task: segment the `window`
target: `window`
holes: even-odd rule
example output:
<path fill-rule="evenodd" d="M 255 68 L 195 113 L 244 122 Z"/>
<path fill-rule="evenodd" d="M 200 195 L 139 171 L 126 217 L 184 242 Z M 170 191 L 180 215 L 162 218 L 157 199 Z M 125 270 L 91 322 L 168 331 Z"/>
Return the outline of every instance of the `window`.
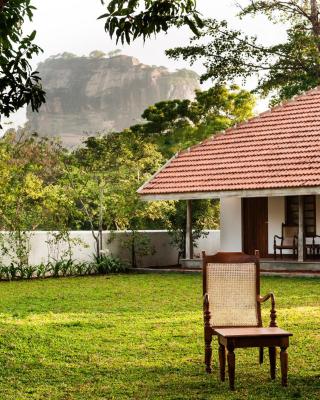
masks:
<path fill-rule="evenodd" d="M 307 196 L 303 196 L 303 208 L 304 230 L 305 236 L 311 236 L 316 234 L 316 203 L 314 195 L 309 195 Z M 286 199 L 286 224 L 291 225 L 299 225 L 299 196 L 287 196 Z"/>

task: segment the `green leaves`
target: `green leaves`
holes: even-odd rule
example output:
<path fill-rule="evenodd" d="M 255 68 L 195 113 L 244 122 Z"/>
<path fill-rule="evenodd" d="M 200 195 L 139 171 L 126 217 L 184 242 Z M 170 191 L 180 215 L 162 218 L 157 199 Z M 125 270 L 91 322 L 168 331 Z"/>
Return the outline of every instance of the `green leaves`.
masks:
<path fill-rule="evenodd" d="M 115 36 L 117 42 L 130 44 L 131 41 L 141 37 L 144 40 L 162 31 L 167 32 L 171 26 L 176 26 L 187 25 L 195 35 L 199 35 L 199 30 L 203 25 L 202 20 L 195 7 L 195 1 L 190 0 L 112 0 L 110 2 L 102 1 L 103 4 L 108 3 L 107 8 L 108 12 L 100 16 L 99 19 L 105 19 L 105 31 L 109 33 L 110 37 Z"/>
<path fill-rule="evenodd" d="M 256 77 L 257 81 L 256 91 L 265 96 L 270 93 L 274 94 L 272 104 L 291 97 L 296 94 L 320 84 L 320 22 L 319 11 L 311 8 L 310 2 L 300 1 L 261 0 L 252 2 L 241 10 L 239 17 L 253 16 L 260 14 L 267 16 L 271 22 L 289 24 L 286 41 L 275 45 L 267 46 L 258 41 L 259 31 L 256 36 L 249 36 L 240 31 L 229 28 L 227 22 L 210 19 L 204 20 L 200 32 L 193 37 L 189 46 L 167 50 L 167 55 L 174 59 L 182 58 L 192 64 L 199 61 L 203 63 L 205 71 L 200 78 L 202 82 L 210 79 L 217 84 L 232 82 L 240 78 L 245 82 L 248 78 Z M 317 9 L 317 2 L 314 3 Z"/>
<path fill-rule="evenodd" d="M 34 7 L 30 5 L 30 0 L 9 0 L 0 14 L 0 113 L 0 117 L 3 116 L 9 117 L 12 112 L 14 112 L 27 104 L 31 104 L 32 110 L 38 110 L 41 104 L 45 102 L 45 93 L 41 85 L 41 81 L 37 72 L 33 72 L 29 63 L 33 56 L 38 54 L 42 49 L 33 43 L 36 36 L 36 31 L 23 37 L 22 26 L 25 18 L 32 20 Z"/>
<path fill-rule="evenodd" d="M 196 91 L 196 97 L 194 101 L 188 100 L 172 100 L 159 102 L 149 107 L 143 112 L 142 117 L 146 122 L 130 127 L 131 131 L 147 140 L 157 145 L 159 149 L 166 159 L 172 157 L 176 152 L 189 147 L 205 139 L 217 131 L 226 129 L 233 124 L 241 122 L 252 116 L 252 112 L 255 101 L 253 96 L 247 91 L 239 89 L 236 85 L 230 88 L 222 85 L 216 85 L 206 91 Z"/>

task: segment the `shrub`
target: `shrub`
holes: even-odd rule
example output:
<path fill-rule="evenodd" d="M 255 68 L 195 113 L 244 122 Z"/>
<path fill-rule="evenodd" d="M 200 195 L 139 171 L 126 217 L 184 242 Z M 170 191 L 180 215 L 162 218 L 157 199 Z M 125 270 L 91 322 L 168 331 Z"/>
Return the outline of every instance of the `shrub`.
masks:
<path fill-rule="evenodd" d="M 90 274 L 92 269 L 90 263 L 84 262 L 77 262 L 79 263 L 75 263 L 73 267 L 73 271 L 75 275 L 80 275 Z"/>
<path fill-rule="evenodd" d="M 35 267 L 36 269 L 36 274 L 37 278 L 44 278 L 46 275 L 50 270 L 50 264 L 41 263 Z"/>
<path fill-rule="evenodd" d="M 1 265 L 0 275 L 1 273 L 1 279 L 10 280 L 11 275 L 10 274 L 10 270 L 9 266 L 7 266 L 3 265 L 2 267 Z"/>
<path fill-rule="evenodd" d="M 49 263 L 50 267 L 49 269 L 52 274 L 52 276 L 56 277 L 63 276 L 72 275 L 74 268 L 74 261 L 70 259 L 67 260 L 63 259 L 58 261 L 52 262 Z"/>
<path fill-rule="evenodd" d="M 9 266 L 9 275 L 10 275 L 9 279 L 12 280 L 17 278 L 17 274 L 19 270 L 19 267 L 12 263 Z M 21 270 L 20 273 L 21 275 Z"/>
<path fill-rule="evenodd" d="M 127 270 L 127 266 L 118 258 L 111 255 L 100 255 L 99 257 L 95 255 L 94 257 L 94 261 L 93 265 L 96 273 L 101 274 L 115 273 L 126 272 Z"/>

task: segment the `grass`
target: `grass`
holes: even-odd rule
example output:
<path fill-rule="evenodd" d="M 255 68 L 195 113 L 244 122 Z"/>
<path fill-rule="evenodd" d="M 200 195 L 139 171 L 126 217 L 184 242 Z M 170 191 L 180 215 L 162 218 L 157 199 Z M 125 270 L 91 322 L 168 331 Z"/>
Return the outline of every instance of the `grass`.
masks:
<path fill-rule="evenodd" d="M 54 279 L 0 283 L 0 399 L 22 400 L 27 399 L 59 399 L 63 400 L 84 399 L 239 399 L 320 399 L 320 279 L 262 278 L 262 294 L 272 290 L 276 293 L 279 325 L 294 333 L 289 350 L 289 388 L 281 388 L 278 370 L 275 383 L 269 380 L 267 356 L 262 368 L 258 364 L 258 349 L 236 350 L 236 392 L 230 393 L 227 382 L 221 384 L 218 379 L 216 347 L 214 342 L 214 369 L 211 375 L 205 375 L 203 363 L 203 345 L 201 291 L 201 277 L 197 275 L 169 275 L 128 275 Z M 268 318 L 269 303 L 264 309 L 264 320 Z"/>

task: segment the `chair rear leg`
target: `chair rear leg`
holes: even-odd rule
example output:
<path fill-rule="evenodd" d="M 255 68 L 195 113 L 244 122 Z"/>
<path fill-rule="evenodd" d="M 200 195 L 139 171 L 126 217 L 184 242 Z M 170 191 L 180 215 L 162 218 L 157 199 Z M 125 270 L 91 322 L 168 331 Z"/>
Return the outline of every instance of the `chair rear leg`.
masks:
<path fill-rule="evenodd" d="M 269 347 L 269 351 L 270 369 L 270 375 L 272 380 L 274 380 L 276 376 L 276 347 Z"/>
<path fill-rule="evenodd" d="M 281 347 L 280 358 L 281 366 L 282 382 L 282 386 L 287 386 L 287 382 L 288 364 L 288 358 L 287 347 Z"/>
<path fill-rule="evenodd" d="M 260 347 L 259 350 L 259 363 L 260 365 L 263 364 L 264 356 L 264 351 L 263 347 Z"/>

